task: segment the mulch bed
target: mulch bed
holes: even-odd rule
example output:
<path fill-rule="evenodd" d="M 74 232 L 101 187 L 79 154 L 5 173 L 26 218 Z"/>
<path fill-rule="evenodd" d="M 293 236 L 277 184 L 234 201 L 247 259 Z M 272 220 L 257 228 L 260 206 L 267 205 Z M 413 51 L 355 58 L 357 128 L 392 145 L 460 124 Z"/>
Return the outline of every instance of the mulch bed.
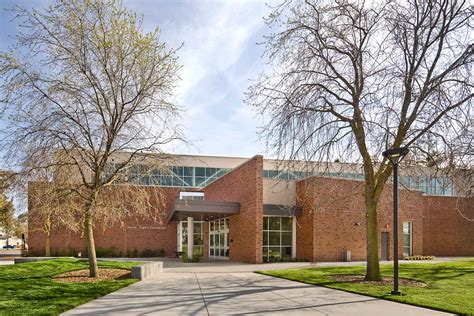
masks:
<path fill-rule="evenodd" d="M 365 281 L 363 275 L 333 275 L 329 277 L 335 281 L 348 283 L 349 282 L 354 283 L 358 283 L 372 285 L 377 285 L 386 286 L 393 285 L 393 277 L 382 277 L 382 281 Z M 424 287 L 428 285 L 423 282 L 412 280 L 399 278 L 399 286 L 418 287 Z"/>
<path fill-rule="evenodd" d="M 89 277 L 89 269 L 87 269 L 72 271 L 61 274 L 54 277 L 53 280 L 59 282 L 95 282 L 107 280 L 121 280 L 130 278 L 131 274 L 129 270 L 108 268 L 99 268 L 99 272 L 97 277 L 93 278 Z"/>

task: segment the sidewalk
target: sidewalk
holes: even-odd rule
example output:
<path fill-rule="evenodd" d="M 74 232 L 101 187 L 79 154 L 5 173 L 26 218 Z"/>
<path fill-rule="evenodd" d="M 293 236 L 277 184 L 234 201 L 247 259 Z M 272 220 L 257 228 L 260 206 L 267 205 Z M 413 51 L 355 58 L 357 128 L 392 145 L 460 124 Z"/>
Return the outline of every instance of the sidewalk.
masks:
<path fill-rule="evenodd" d="M 448 315 L 448 314 L 422 308 L 345 292 L 257 274 L 249 272 L 229 273 L 182 273 L 162 273 L 155 279 L 139 282 L 69 311 L 62 315 L 217 315 L 246 315 L 250 314 L 267 315 L 380 315 L 388 316 L 393 315 L 413 316 L 420 315 Z"/>
<path fill-rule="evenodd" d="M 180 259 L 174 258 L 168 258 L 101 258 L 98 260 L 127 261 L 145 262 L 150 261 L 159 261 L 163 262 L 164 272 L 183 273 L 230 273 L 247 272 L 271 270 L 298 268 L 323 267 L 356 266 L 365 266 L 367 261 L 339 262 L 319 262 L 315 263 L 309 262 L 295 262 L 254 264 L 228 261 L 210 260 L 204 260 L 198 263 L 183 263 Z M 434 264 L 442 262 L 461 260 L 469 257 L 440 257 L 433 260 L 399 260 L 400 264 L 430 263 Z M 380 264 L 393 264 L 393 261 L 380 261 Z"/>
<path fill-rule="evenodd" d="M 21 257 L 21 250 L 19 249 L 0 249 L 0 265 L 7 265 L 14 264 L 14 258 L 17 257 Z"/>

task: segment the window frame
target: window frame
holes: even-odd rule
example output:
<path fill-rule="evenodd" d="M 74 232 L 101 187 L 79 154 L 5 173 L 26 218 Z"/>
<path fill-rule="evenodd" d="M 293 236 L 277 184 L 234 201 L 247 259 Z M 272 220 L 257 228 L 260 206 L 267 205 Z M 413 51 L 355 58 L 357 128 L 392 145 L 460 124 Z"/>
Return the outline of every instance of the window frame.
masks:
<path fill-rule="evenodd" d="M 265 221 L 267 226 L 262 228 L 262 256 L 264 260 L 270 260 L 270 249 L 275 248 L 279 248 L 279 256 L 275 258 L 284 258 L 282 255 L 287 252 L 283 250 L 289 249 L 291 254 L 293 253 L 293 237 L 294 239 L 293 230 L 293 222 L 294 218 L 290 216 L 283 216 L 267 215 L 263 215 L 263 226 L 265 226 Z M 277 231 L 279 238 L 279 245 L 274 245 L 270 244 L 270 233 L 276 233 Z M 270 229 L 270 218 L 279 218 L 279 229 Z M 282 244 L 283 239 L 282 237 L 284 233 L 291 233 L 291 245 Z M 291 221 L 290 229 L 282 229 L 283 226 L 282 221 L 283 218 L 292 220 Z M 290 254 L 290 258 L 293 256 Z M 265 240 L 267 241 L 265 244 Z"/>
<path fill-rule="evenodd" d="M 413 254 L 413 225 L 412 221 L 403 221 L 402 224 L 402 253 L 404 257 L 406 257 L 405 252 L 405 248 L 409 247 L 408 255 L 406 256 L 412 256 Z M 406 246 L 404 236 L 407 235 L 409 236 L 409 246 Z M 404 228 L 405 224 L 408 224 L 409 230 L 408 235 L 406 232 L 405 234 Z"/>
<path fill-rule="evenodd" d="M 178 222 L 177 233 L 179 234 L 177 242 L 178 242 L 177 246 L 177 250 L 183 253 L 187 253 L 187 238 L 183 238 L 185 234 L 184 235 L 184 231 L 186 231 L 186 237 L 187 235 L 187 228 L 188 220 L 183 220 Z M 200 225 L 200 231 L 196 233 L 196 229 L 193 229 L 193 241 L 196 236 L 200 236 L 201 244 L 194 243 L 194 254 L 192 255 L 197 255 L 202 256 L 204 252 L 204 227 L 205 221 L 193 221 L 194 227 Z M 198 253 L 195 249 L 199 249 Z"/>
<path fill-rule="evenodd" d="M 182 200 L 186 199 L 191 200 L 204 200 L 205 198 L 205 196 L 204 192 L 188 191 L 181 191 L 183 192 L 179 192 L 179 199 Z"/>

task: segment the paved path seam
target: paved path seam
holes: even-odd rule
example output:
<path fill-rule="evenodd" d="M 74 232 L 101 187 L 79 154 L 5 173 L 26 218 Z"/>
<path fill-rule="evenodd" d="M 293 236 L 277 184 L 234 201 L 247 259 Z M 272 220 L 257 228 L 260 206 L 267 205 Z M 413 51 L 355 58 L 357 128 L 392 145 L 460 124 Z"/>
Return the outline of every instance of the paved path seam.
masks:
<path fill-rule="evenodd" d="M 317 308 L 311 306 L 307 306 L 307 305 L 290 298 L 285 296 L 273 290 L 270 292 L 286 300 L 292 301 L 293 302 L 303 307 L 304 308 L 309 308 L 318 312 L 324 315 L 330 315 L 326 313 L 317 309 Z M 242 278 L 240 278 L 232 274 L 233 277 L 238 279 L 242 281 L 246 281 Z M 252 272 L 258 275 L 261 275 L 254 272 Z"/>
<path fill-rule="evenodd" d="M 200 283 L 198 277 L 196 273 L 194 273 L 195 279 L 196 277 L 197 284 L 199 288 L 200 293 L 205 307 L 206 309 L 207 315 L 210 315 L 208 308 L 207 303 L 204 296 Z"/>

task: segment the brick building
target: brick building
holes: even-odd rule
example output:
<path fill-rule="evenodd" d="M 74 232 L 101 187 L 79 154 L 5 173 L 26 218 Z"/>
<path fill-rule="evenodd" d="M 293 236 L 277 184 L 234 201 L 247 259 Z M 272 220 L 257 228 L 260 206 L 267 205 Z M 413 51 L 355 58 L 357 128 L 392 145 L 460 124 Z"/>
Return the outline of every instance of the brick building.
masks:
<path fill-rule="evenodd" d="M 183 252 L 211 259 L 257 263 L 274 258 L 287 257 L 305 258 L 314 261 L 340 261 L 344 251 L 351 251 L 353 260 L 364 260 L 366 256 L 366 227 L 362 175 L 359 165 L 335 163 L 316 166 L 311 173 L 298 171 L 280 171 L 276 161 L 257 156 L 249 159 L 241 158 L 198 156 L 177 156 L 167 173 L 153 172 L 137 177 L 134 185 L 146 185 L 151 190 L 162 190 L 165 200 L 159 221 L 129 219 L 124 225 L 116 225 L 105 230 L 96 227 L 95 238 L 97 248 L 113 248 L 119 256 L 149 250 L 164 249 L 167 255 Z M 459 189 L 446 178 L 431 179 L 420 177 L 401 177 L 402 186 L 399 193 L 400 225 L 399 233 L 400 247 L 400 257 L 412 255 L 463 256 L 474 255 L 474 222 L 468 219 L 474 218 L 474 199 L 456 196 Z M 392 189 L 388 183 L 378 206 L 379 218 L 379 254 L 382 259 L 392 259 Z M 75 252 L 84 251 L 84 241 L 80 234 L 63 229 L 52 231 L 51 248 L 55 251 L 70 249 Z M 45 236 L 36 226 L 34 211 L 29 212 L 29 250 L 40 255 L 43 251 Z M 38 184 L 32 182 L 28 190 L 35 190 Z M 129 171 L 133 174 L 139 174 L 139 169 Z M 121 190 L 119 185 L 113 189 Z"/>

